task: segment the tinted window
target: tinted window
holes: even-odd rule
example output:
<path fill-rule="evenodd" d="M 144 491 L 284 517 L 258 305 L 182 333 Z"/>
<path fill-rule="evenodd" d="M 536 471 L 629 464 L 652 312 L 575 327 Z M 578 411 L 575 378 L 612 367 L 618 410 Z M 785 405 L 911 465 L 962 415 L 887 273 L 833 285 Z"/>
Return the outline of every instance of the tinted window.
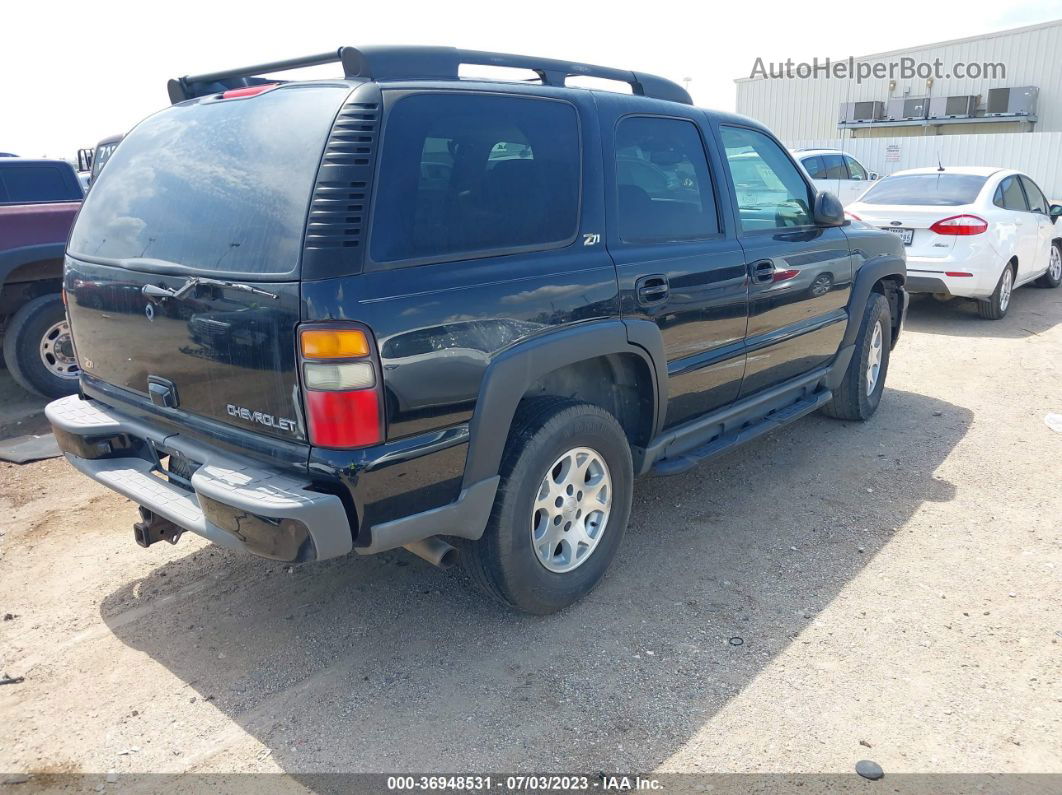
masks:
<path fill-rule="evenodd" d="M 718 232 L 718 222 L 712 186 L 702 141 L 696 125 L 684 120 L 644 117 L 632 117 L 621 120 L 616 133 L 616 166 L 620 237 L 627 242 L 669 241 L 702 239 Z"/>
<path fill-rule="evenodd" d="M 1027 211 L 1028 207 L 1024 194 L 1018 181 L 1017 177 L 1007 177 L 1000 185 L 997 189 L 994 199 L 994 205 L 1013 210 Z"/>
<path fill-rule="evenodd" d="M 826 178 L 830 179 L 847 180 L 849 176 L 843 157 L 839 154 L 827 154 L 822 156 L 826 171 Z"/>
<path fill-rule="evenodd" d="M 826 179 L 826 168 L 821 156 L 812 156 L 801 161 L 803 165 L 808 172 L 812 179 Z"/>
<path fill-rule="evenodd" d="M 750 129 L 722 126 L 721 132 L 734 186 L 742 228 L 748 231 L 812 225 L 812 219 L 809 188 L 800 173 L 781 147 L 767 135 Z"/>
<path fill-rule="evenodd" d="M 1030 211 L 1046 214 L 1048 213 L 1048 204 L 1042 193 L 1033 181 L 1025 176 L 1021 176 L 1020 178 L 1028 200 Z"/>
<path fill-rule="evenodd" d="M 328 132 L 347 90 L 339 87 L 302 86 L 274 90 L 246 99 L 173 106 L 143 121 L 123 140 L 93 184 L 74 229 L 69 250 L 78 256 L 114 259 L 141 258 L 179 264 L 194 269 L 233 273 L 292 274 L 298 265 L 309 200 Z"/>
<path fill-rule="evenodd" d="M 580 152 L 577 113 L 572 105 L 560 101 L 450 92 L 413 95 L 399 100 L 389 112 L 380 166 L 371 245 L 372 258 L 378 262 L 426 258 L 444 258 L 483 251 L 559 245 L 572 239 L 576 231 L 580 190 Z"/>
<path fill-rule="evenodd" d="M 892 176 L 878 182 L 859 199 L 863 203 L 885 205 L 953 206 L 967 204 L 975 201 L 986 180 L 985 177 L 970 175 L 938 173 Z"/>
<path fill-rule="evenodd" d="M 867 173 L 863 167 L 852 157 L 845 155 L 844 159 L 851 179 L 861 180 L 865 180 L 868 178 Z"/>
<path fill-rule="evenodd" d="M 54 165 L 8 167 L 0 170 L 0 179 L 4 184 L 7 196 L 6 201 L 13 203 L 27 203 L 81 200 L 82 196 L 79 189 L 65 179 L 62 170 Z"/>

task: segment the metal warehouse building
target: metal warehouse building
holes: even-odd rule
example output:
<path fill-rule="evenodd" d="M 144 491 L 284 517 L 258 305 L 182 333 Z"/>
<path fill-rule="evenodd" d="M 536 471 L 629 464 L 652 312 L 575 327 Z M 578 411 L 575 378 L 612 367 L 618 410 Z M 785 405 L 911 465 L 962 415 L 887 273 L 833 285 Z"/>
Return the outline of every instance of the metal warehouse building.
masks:
<path fill-rule="evenodd" d="M 765 122 L 790 148 L 819 147 L 844 149 L 882 176 L 906 168 L 938 165 L 997 166 L 1026 170 L 1055 201 L 1062 196 L 1062 19 L 1017 29 L 832 62 L 827 72 L 825 58 L 818 63 L 819 71 L 804 78 L 815 65 L 783 67 L 779 64 L 762 64 L 768 75 L 737 79 L 737 112 Z"/>

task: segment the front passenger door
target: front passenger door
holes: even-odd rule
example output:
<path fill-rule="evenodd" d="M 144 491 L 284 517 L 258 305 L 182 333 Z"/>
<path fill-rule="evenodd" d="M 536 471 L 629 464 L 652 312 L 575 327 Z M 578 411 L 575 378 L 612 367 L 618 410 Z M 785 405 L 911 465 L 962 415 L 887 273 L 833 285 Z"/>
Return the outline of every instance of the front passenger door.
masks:
<path fill-rule="evenodd" d="M 847 236 L 841 228 L 818 228 L 813 221 L 813 191 L 784 148 L 774 139 L 761 130 L 733 125 L 720 125 L 719 132 L 729 165 L 740 235 L 750 282 L 745 376 L 739 393 L 742 397 L 830 363 L 837 352 L 845 330 L 852 277 L 852 263 Z M 753 180 L 736 178 L 751 171 L 758 176 Z"/>

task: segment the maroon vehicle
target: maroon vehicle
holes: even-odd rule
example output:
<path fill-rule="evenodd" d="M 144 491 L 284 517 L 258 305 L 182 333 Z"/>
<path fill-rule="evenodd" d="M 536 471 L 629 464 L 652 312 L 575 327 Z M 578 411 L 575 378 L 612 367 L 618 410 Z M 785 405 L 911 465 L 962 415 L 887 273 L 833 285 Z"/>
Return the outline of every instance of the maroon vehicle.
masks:
<path fill-rule="evenodd" d="M 0 157 L 0 331 L 3 335 L 4 362 L 14 378 L 24 387 L 47 397 L 58 397 L 77 392 L 78 370 L 61 295 L 64 250 L 71 226 L 83 198 L 83 192 L 73 167 L 64 161 Z"/>

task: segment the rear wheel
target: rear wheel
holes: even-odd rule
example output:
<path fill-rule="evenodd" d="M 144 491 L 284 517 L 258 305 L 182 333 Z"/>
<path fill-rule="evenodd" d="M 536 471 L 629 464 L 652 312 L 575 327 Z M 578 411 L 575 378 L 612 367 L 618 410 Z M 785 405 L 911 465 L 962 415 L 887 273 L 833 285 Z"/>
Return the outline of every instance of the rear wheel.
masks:
<path fill-rule="evenodd" d="M 1014 280 L 1014 264 L 1008 263 L 1001 275 L 994 293 L 986 300 L 978 300 L 978 310 L 981 317 L 986 319 L 995 320 L 1002 319 L 1006 314 L 1009 308 L 1012 296 Z"/>
<path fill-rule="evenodd" d="M 1050 288 L 1056 288 L 1062 285 L 1062 243 L 1056 242 L 1051 245 L 1049 264 L 1047 272 L 1037 279 L 1034 284 L 1041 287 Z"/>
<path fill-rule="evenodd" d="M 620 544 L 630 513 L 633 476 L 631 454 L 625 434 L 613 416 L 598 407 L 569 400 L 548 398 L 531 401 L 522 408 L 513 425 L 502 461 L 500 486 L 484 537 L 466 545 L 461 558 L 468 573 L 488 594 L 507 605 L 528 613 L 547 614 L 563 609 L 586 595 L 602 578 Z"/>
<path fill-rule="evenodd" d="M 835 418 L 849 420 L 867 420 L 875 412 L 880 402 L 888 369 L 892 337 L 890 304 L 884 295 L 874 292 L 870 297 L 864 311 L 852 358 L 842 380 L 831 401 L 822 408 L 822 413 Z"/>
<path fill-rule="evenodd" d="M 4 337 L 4 359 L 14 379 L 27 389 L 49 398 L 61 397 L 77 392 L 79 370 L 61 297 L 53 294 L 36 298 L 19 309 L 14 315 Z"/>

